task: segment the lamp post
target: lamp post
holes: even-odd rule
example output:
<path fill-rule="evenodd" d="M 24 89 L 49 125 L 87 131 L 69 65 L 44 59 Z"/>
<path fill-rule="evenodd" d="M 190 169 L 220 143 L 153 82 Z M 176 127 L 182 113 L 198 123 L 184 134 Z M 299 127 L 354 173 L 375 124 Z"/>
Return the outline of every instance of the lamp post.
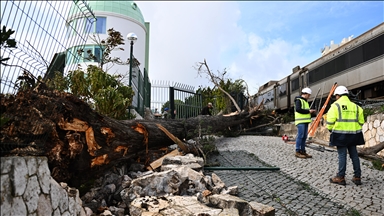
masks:
<path fill-rule="evenodd" d="M 133 57 L 133 45 L 137 39 L 137 35 L 134 33 L 132 32 L 127 35 L 127 38 L 130 42 L 130 61 L 129 65 L 130 63 L 129 72 L 129 85 L 131 88 L 132 80 L 132 73 Z"/>
<path fill-rule="evenodd" d="M 130 42 L 130 54 L 129 71 L 129 85 L 132 89 L 132 73 L 133 57 L 133 45 L 134 43 L 137 39 L 137 35 L 134 33 L 132 32 L 127 35 L 127 38 Z M 129 113 L 131 113 L 131 106 L 129 106 Z M 132 115 L 129 115 L 129 119 L 131 116 Z"/>

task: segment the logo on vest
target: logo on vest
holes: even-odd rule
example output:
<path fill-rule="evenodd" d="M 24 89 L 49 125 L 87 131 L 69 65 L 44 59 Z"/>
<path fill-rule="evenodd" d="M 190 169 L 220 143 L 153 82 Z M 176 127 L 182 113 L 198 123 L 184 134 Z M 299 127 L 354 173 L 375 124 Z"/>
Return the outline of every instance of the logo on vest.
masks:
<path fill-rule="evenodd" d="M 347 110 L 347 106 L 346 105 L 342 105 L 342 110 Z"/>

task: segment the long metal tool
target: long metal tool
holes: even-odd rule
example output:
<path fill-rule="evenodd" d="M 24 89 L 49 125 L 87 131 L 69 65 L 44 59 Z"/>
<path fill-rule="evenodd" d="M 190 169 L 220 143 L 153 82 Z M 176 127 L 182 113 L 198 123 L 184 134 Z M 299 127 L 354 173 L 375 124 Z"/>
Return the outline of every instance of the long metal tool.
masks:
<path fill-rule="evenodd" d="M 281 169 L 278 167 L 204 167 L 204 170 L 259 170 L 257 171 L 267 170 L 276 171 Z"/>
<path fill-rule="evenodd" d="M 321 88 L 319 88 L 314 99 L 309 107 L 310 107 L 310 110 L 315 101 L 319 93 Z"/>
<path fill-rule="evenodd" d="M 320 120 L 321 119 L 329 101 L 330 101 L 332 95 L 337 86 L 337 81 L 332 87 L 327 98 L 327 99 L 322 107 L 320 111 L 317 115 L 315 120 L 312 123 L 308 130 L 308 138 L 311 139 L 313 137 L 316 130 L 319 124 Z"/>
<path fill-rule="evenodd" d="M 323 96 L 322 98 L 323 94 L 323 92 L 325 85 L 325 81 L 323 84 L 323 88 L 322 88 L 320 100 L 318 109 L 317 110 L 317 114 L 320 110 L 322 100 Z"/>

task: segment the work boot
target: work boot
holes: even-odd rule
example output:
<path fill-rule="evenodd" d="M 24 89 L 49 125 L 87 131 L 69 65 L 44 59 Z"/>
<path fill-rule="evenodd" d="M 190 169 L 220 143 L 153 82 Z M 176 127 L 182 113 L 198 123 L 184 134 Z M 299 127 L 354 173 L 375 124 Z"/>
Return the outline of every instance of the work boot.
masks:
<path fill-rule="evenodd" d="M 305 156 L 307 158 L 312 158 L 312 155 L 307 154 L 305 151 L 302 151 L 301 154 Z"/>
<path fill-rule="evenodd" d="M 352 182 L 356 184 L 357 185 L 361 185 L 362 183 L 361 182 L 361 178 L 359 177 L 355 177 L 355 175 L 352 179 Z"/>
<path fill-rule="evenodd" d="M 306 159 L 307 157 L 300 152 L 296 152 L 295 155 L 295 156 L 299 158 Z"/>
<path fill-rule="evenodd" d="M 346 185 L 346 182 L 344 177 L 343 177 L 336 176 L 332 178 L 331 177 L 330 182 L 333 183 L 341 185 Z"/>

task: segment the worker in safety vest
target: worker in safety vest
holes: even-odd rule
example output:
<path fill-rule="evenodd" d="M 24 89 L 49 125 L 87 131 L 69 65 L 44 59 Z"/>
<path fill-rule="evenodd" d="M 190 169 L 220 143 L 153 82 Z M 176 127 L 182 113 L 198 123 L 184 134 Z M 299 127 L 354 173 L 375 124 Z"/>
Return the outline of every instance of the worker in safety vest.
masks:
<path fill-rule="evenodd" d="M 338 172 L 336 176 L 330 179 L 330 182 L 335 184 L 346 185 L 345 177 L 346 169 L 346 165 L 347 149 L 353 164 L 354 174 L 352 181 L 357 185 L 361 185 L 361 173 L 360 162 L 357 150 L 356 145 L 362 145 L 365 143 L 362 131 L 362 126 L 364 122 L 363 108 L 350 101 L 348 97 L 348 89 L 344 86 L 339 86 L 335 89 L 334 93 L 336 100 L 331 106 L 327 113 L 326 124 L 327 122 L 327 129 L 331 132 L 330 139 L 330 146 L 337 146 L 339 164 L 338 167 Z"/>
<path fill-rule="evenodd" d="M 310 88 L 304 88 L 301 92 L 301 96 L 297 96 L 295 99 L 295 124 L 297 128 L 296 145 L 296 151 L 295 156 L 299 158 L 305 159 L 306 158 L 312 158 L 312 156 L 307 153 L 306 154 L 305 146 L 308 133 L 308 126 L 311 121 L 311 115 L 312 113 L 316 113 L 316 109 L 310 109 L 309 105 L 307 101 L 310 96 L 312 92 Z"/>

